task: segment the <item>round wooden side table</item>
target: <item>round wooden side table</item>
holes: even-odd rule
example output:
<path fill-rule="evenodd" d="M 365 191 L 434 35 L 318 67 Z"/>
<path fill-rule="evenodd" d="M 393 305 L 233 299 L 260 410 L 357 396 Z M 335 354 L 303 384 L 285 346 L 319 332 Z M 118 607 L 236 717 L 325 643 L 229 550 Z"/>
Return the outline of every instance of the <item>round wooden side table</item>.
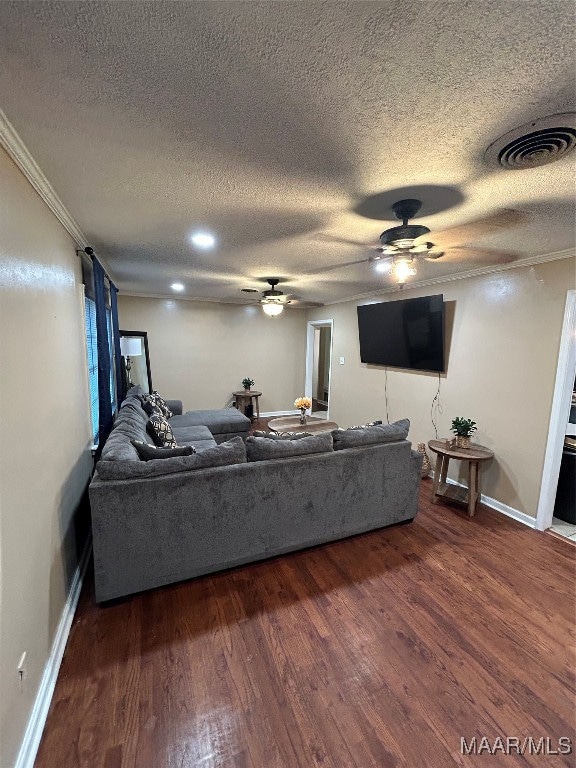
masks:
<path fill-rule="evenodd" d="M 252 404 L 252 399 L 254 399 L 256 414 L 256 418 L 260 419 L 259 404 L 259 398 L 262 394 L 262 392 L 253 390 L 241 390 L 243 391 L 232 392 L 235 399 L 237 409 L 244 413 L 245 413 L 247 406 Z"/>
<path fill-rule="evenodd" d="M 480 497 L 479 478 L 479 463 L 492 459 L 494 455 L 491 450 L 478 444 L 472 443 L 469 449 L 452 447 L 444 440 L 431 440 L 427 443 L 430 450 L 437 454 L 432 495 L 432 503 L 437 503 L 438 499 L 445 498 L 467 505 L 469 517 L 474 517 L 477 501 Z M 468 487 L 464 488 L 460 486 L 447 483 L 448 466 L 450 459 L 468 462 Z"/>

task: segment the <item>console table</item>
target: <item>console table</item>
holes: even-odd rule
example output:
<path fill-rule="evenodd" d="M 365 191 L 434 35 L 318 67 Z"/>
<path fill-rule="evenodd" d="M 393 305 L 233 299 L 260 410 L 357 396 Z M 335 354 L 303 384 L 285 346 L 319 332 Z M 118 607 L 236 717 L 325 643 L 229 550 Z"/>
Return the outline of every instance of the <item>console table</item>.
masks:
<path fill-rule="evenodd" d="M 253 398 L 255 403 L 256 418 L 260 419 L 259 404 L 259 398 L 262 394 L 262 392 L 253 390 L 243 390 L 241 391 L 233 392 L 233 396 L 235 399 L 237 409 L 245 414 L 247 406 L 252 404 Z"/>
<path fill-rule="evenodd" d="M 472 443 L 470 448 L 462 448 L 450 447 L 445 440 L 432 440 L 427 443 L 430 450 L 437 454 L 432 495 L 432 503 L 437 503 L 438 499 L 445 498 L 464 504 L 468 507 L 468 514 L 471 518 L 475 513 L 477 500 L 480 496 L 479 479 L 479 463 L 493 458 L 493 452 L 481 445 Z M 468 462 L 468 487 L 464 488 L 460 486 L 447 483 L 447 473 L 450 459 Z"/>

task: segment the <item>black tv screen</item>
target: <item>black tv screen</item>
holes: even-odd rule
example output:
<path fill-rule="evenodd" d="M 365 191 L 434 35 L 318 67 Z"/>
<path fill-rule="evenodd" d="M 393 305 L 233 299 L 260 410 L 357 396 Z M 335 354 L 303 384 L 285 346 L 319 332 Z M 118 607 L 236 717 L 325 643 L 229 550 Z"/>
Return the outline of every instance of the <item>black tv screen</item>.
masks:
<path fill-rule="evenodd" d="M 444 307 L 443 294 L 431 296 L 357 306 L 361 362 L 368 364 L 418 370 L 444 372 Z"/>

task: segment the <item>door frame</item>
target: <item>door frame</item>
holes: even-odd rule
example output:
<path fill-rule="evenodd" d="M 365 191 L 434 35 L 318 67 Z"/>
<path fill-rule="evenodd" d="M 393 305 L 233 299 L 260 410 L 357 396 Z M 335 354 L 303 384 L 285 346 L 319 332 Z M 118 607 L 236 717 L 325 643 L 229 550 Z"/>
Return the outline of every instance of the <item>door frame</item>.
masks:
<path fill-rule="evenodd" d="M 329 352 L 330 356 L 330 362 L 328 372 L 328 405 L 326 413 L 326 419 L 329 419 L 331 397 L 332 393 L 332 382 L 333 341 L 334 337 L 333 328 L 334 323 L 333 319 L 327 319 L 325 320 L 313 320 L 307 322 L 307 335 L 306 356 L 305 379 L 305 396 L 312 399 L 314 355 L 314 331 L 318 328 L 329 327 L 331 331 Z"/>
<path fill-rule="evenodd" d="M 551 413 L 536 521 L 536 529 L 545 530 L 551 526 L 555 501 L 564 441 L 568 421 L 576 367 L 576 290 L 568 290 L 566 300 Z"/>

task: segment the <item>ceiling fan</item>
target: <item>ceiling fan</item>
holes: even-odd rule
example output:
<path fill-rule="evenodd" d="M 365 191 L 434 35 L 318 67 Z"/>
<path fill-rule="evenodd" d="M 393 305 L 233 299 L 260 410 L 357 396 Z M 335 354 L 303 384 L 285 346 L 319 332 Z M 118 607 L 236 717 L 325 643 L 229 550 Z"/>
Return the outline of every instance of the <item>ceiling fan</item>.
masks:
<path fill-rule="evenodd" d="M 404 288 L 407 278 L 416 274 L 415 262 L 419 259 L 434 261 L 442 258 L 446 261 L 486 261 L 503 263 L 514 260 L 519 255 L 508 251 L 473 247 L 464 244 L 522 222 L 526 217 L 521 211 L 503 209 L 485 217 L 435 233 L 433 243 L 426 238 L 430 233 L 429 227 L 408 223 L 421 209 L 422 201 L 415 199 L 405 199 L 396 202 L 391 207 L 396 217 L 402 221 L 402 225 L 385 230 L 380 236 L 380 244 L 372 255 L 367 258 L 315 271 L 318 272 L 329 271 L 333 269 L 363 262 L 389 262 L 390 266 L 389 272 L 395 279 L 400 288 Z M 323 237 L 327 240 L 366 247 L 366 243 L 327 236 Z"/>
<path fill-rule="evenodd" d="M 277 316 L 281 314 L 285 307 L 300 308 L 322 307 L 322 303 L 303 301 L 293 294 L 286 294 L 282 291 L 277 289 L 277 285 L 281 282 L 281 278 L 266 278 L 265 281 L 269 284 L 270 288 L 266 290 L 262 291 L 262 297 L 259 301 L 265 314 L 271 317 Z M 224 300 L 227 303 L 251 303 L 239 298 L 232 298 Z M 259 292 L 256 289 L 250 288 L 243 288 L 241 291 L 250 294 Z"/>

